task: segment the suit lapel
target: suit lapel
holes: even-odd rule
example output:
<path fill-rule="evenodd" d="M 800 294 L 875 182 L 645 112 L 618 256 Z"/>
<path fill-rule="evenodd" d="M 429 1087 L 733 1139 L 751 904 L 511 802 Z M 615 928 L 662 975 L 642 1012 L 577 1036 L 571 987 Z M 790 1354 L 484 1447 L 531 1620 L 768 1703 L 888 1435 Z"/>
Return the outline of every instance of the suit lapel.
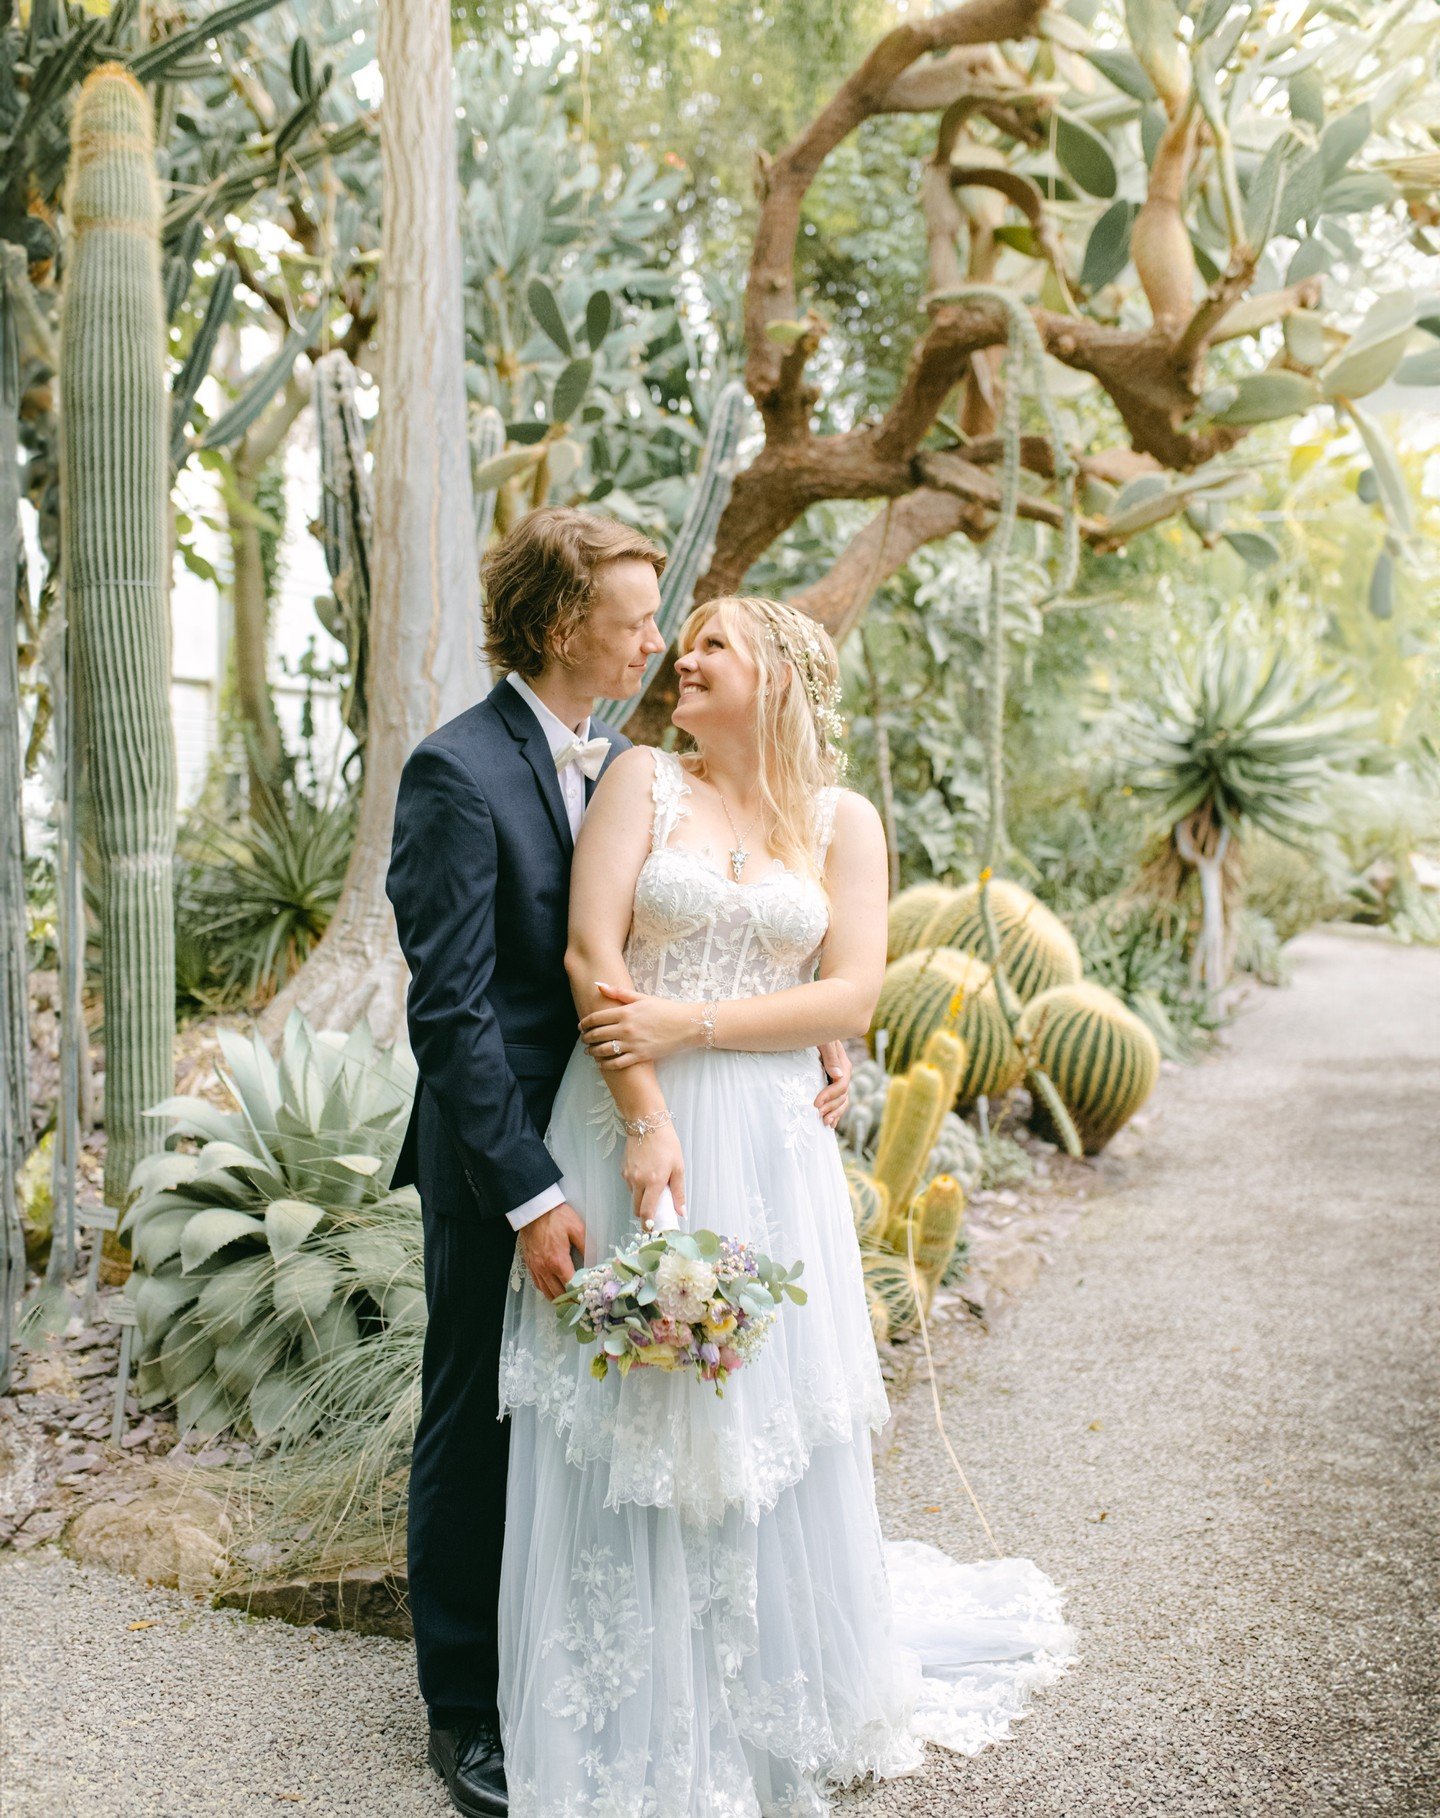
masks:
<path fill-rule="evenodd" d="M 573 855 L 573 841 L 566 809 L 553 756 L 543 730 L 529 706 L 507 680 L 502 679 L 492 691 L 489 699 L 519 745 L 536 778 L 555 833 L 567 859 Z"/>

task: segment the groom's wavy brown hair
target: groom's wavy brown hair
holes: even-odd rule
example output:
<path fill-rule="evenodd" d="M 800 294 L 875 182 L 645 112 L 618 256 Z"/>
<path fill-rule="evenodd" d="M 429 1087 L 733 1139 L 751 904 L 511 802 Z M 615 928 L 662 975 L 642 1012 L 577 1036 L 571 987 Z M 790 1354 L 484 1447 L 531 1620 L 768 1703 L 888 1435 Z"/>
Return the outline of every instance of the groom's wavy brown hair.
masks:
<path fill-rule="evenodd" d="M 664 570 L 667 556 L 655 543 L 619 520 L 577 508 L 553 506 L 532 510 L 486 552 L 479 573 L 484 596 L 485 654 L 492 673 L 499 677 L 513 670 L 528 679 L 538 676 L 582 623 L 589 609 L 598 571 L 608 563 L 628 559 L 649 562 L 658 577 Z"/>

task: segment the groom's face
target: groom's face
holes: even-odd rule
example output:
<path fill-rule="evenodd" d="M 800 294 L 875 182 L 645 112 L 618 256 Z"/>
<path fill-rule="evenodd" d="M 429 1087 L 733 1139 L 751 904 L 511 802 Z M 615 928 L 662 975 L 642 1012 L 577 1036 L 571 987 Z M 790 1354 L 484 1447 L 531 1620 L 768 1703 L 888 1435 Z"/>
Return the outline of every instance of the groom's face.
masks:
<path fill-rule="evenodd" d="M 667 647 L 655 619 L 661 603 L 657 577 L 650 563 L 633 558 L 606 563 L 597 570 L 592 589 L 590 610 L 564 652 L 564 662 L 578 691 L 598 698 L 631 699 L 642 687 L 648 662 Z"/>

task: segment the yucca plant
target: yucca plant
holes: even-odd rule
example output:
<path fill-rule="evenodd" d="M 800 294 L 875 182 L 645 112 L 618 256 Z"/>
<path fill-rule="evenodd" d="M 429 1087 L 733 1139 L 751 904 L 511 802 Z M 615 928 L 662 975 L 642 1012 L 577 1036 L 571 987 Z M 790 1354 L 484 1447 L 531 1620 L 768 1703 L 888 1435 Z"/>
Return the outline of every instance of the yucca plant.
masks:
<path fill-rule="evenodd" d="M 338 902 L 354 838 L 354 806 L 348 799 L 332 807 L 293 791 L 261 808 L 254 819 L 232 827 L 203 819 L 195 819 L 182 838 L 182 868 L 177 900 L 177 929 L 189 994 L 212 1007 L 254 1006 L 269 1000 L 301 965 L 323 935 Z"/>
<path fill-rule="evenodd" d="M 1279 650 L 1267 658 L 1237 644 L 1210 639 L 1192 664 L 1161 676 L 1159 704 L 1133 703 L 1120 709 L 1129 729 L 1134 762 L 1131 786 L 1154 801 L 1180 861 L 1197 872 L 1203 904 L 1198 969 L 1212 995 L 1223 987 L 1227 970 L 1224 864 L 1230 848 L 1247 826 L 1259 828 L 1290 844 L 1302 844 L 1322 826 L 1321 790 L 1338 766 L 1358 753 L 1356 719 L 1341 713 L 1346 689 L 1329 678 L 1308 686 Z"/>
<path fill-rule="evenodd" d="M 314 1031 L 296 1014 L 286 1026 L 278 1063 L 259 1039 L 221 1030 L 222 1078 L 235 1104 L 230 1112 L 193 1096 L 168 1099 L 152 1115 L 170 1120 L 169 1150 L 141 1161 L 131 1181 L 134 1198 L 122 1222 L 136 1259 L 133 1293 L 139 1332 L 138 1395 L 143 1406 L 174 1400 L 181 1428 L 211 1434 L 230 1427 L 266 1438 L 281 1432 L 308 1432 L 323 1412 L 312 1392 L 316 1370 L 330 1370 L 367 1336 L 384 1330 L 413 1336 L 425 1321 L 418 1201 L 412 1188 L 391 1194 L 387 1185 L 405 1128 L 414 1087 L 414 1063 L 403 1049 L 379 1050 L 363 1024 L 348 1036 Z"/>

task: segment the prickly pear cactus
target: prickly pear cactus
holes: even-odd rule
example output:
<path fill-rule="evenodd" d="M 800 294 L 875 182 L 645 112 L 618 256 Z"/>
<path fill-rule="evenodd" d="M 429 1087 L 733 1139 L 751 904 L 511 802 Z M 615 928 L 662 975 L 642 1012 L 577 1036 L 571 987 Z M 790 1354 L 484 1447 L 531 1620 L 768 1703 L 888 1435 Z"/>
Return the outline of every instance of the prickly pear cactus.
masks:
<path fill-rule="evenodd" d="M 161 1126 L 143 1113 L 170 1093 L 173 1072 L 174 970 L 172 870 L 176 814 L 176 768 L 170 705 L 167 508 L 169 478 L 165 319 L 160 270 L 160 211 L 149 98 L 123 65 L 95 69 L 81 88 L 73 120 L 68 217 L 73 230 L 61 319 L 61 535 L 66 598 L 74 637 L 83 741 L 102 870 L 101 932 L 106 1052 L 106 1201 L 122 1204 L 135 1162 L 162 1142 Z"/>

